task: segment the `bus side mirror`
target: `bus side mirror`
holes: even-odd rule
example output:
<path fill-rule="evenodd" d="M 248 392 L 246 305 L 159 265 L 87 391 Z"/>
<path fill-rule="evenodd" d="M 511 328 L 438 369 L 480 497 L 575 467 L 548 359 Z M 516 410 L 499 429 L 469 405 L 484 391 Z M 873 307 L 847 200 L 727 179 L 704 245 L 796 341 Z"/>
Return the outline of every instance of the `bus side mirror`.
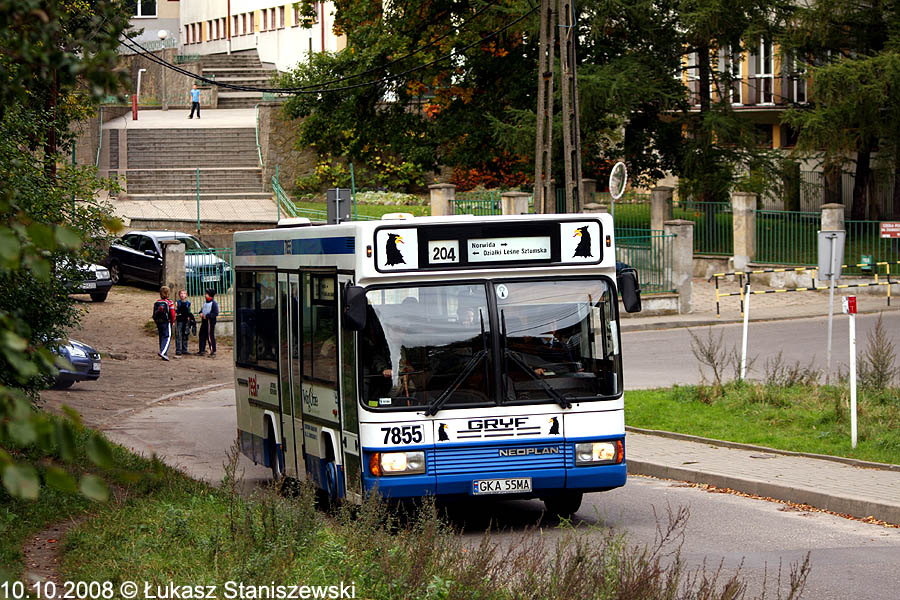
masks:
<path fill-rule="evenodd" d="M 633 267 L 626 266 L 617 273 L 617 283 L 620 295 L 626 312 L 631 313 L 641 312 L 641 291 L 639 282 L 637 272 Z"/>
<path fill-rule="evenodd" d="M 344 291 L 344 302 L 343 306 L 344 324 L 348 330 L 357 331 L 361 331 L 366 326 L 366 316 L 367 302 L 365 294 L 365 288 L 351 285 L 346 287 Z"/>

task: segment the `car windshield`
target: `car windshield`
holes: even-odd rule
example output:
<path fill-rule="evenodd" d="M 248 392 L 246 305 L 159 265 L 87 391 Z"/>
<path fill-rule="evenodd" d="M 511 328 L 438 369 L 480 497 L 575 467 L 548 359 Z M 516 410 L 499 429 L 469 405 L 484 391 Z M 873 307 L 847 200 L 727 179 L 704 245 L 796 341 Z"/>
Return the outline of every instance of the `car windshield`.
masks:
<path fill-rule="evenodd" d="M 554 402 L 567 407 L 573 402 L 617 396 L 621 391 L 621 370 L 614 293 L 605 279 L 588 280 L 512 282 L 380 289 L 367 291 L 368 311 L 365 328 L 359 335 L 363 403 L 370 408 L 425 407 L 431 415 L 444 408 L 503 403 Z M 486 298 L 489 293 L 496 297 L 496 310 L 492 313 Z M 499 346 L 492 345 L 492 332 L 498 332 Z"/>
<path fill-rule="evenodd" d="M 184 236 L 179 236 L 175 239 L 184 243 L 186 251 L 197 250 L 204 250 L 208 248 L 205 245 L 197 239 L 193 237 Z"/>
<path fill-rule="evenodd" d="M 484 283 L 469 285 L 429 286 L 374 290 L 367 293 L 368 305 L 367 324 L 360 336 L 360 355 L 364 403 L 371 407 L 425 406 L 438 402 L 449 405 L 491 404 L 493 386 L 490 347 L 490 329 Z"/>

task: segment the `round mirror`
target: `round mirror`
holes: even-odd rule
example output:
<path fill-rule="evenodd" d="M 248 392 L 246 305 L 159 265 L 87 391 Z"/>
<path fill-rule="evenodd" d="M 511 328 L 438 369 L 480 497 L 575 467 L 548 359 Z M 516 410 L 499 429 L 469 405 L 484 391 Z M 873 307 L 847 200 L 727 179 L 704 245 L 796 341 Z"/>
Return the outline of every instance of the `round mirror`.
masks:
<path fill-rule="evenodd" d="M 609 177 L 609 189 L 611 196 L 614 200 L 618 200 L 624 193 L 627 182 L 627 170 L 626 165 L 622 162 L 617 162 L 614 166 Z"/>

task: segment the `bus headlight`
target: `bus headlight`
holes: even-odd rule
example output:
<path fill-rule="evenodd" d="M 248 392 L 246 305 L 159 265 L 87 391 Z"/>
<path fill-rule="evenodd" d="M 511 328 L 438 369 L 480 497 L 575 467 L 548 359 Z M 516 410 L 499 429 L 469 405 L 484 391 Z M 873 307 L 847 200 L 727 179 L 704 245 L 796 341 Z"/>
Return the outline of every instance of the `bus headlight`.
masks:
<path fill-rule="evenodd" d="M 369 465 L 371 474 L 377 476 L 425 473 L 426 469 L 425 460 L 425 453 L 422 451 L 414 451 L 410 452 L 399 452 L 373 453 L 370 458 Z"/>
<path fill-rule="evenodd" d="M 624 453 L 621 439 L 614 442 L 597 442 L 577 443 L 575 446 L 575 461 L 577 465 L 617 464 L 622 461 Z"/>

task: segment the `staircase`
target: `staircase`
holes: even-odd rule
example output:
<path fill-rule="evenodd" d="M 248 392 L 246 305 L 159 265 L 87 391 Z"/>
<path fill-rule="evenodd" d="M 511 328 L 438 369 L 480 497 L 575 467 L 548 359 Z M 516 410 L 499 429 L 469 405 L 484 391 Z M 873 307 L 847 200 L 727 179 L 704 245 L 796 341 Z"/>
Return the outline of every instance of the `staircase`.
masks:
<path fill-rule="evenodd" d="M 265 191 L 262 180 L 262 171 L 259 165 L 254 128 L 233 128 L 211 129 L 133 129 L 128 133 L 127 152 L 128 169 L 124 171 L 127 193 L 122 199 L 163 201 L 167 200 L 194 201 L 198 199 L 198 178 L 200 200 L 271 200 L 271 193 Z"/>
<path fill-rule="evenodd" d="M 254 49 L 230 54 L 215 54 L 203 56 L 201 62 L 203 75 L 214 79 L 218 82 L 236 85 L 243 85 L 257 87 L 272 87 L 271 78 L 278 72 L 273 68 L 264 66 L 259 59 L 257 51 Z M 219 88 L 218 95 L 218 108 L 252 108 L 262 100 L 262 92 L 248 92 Z"/>

